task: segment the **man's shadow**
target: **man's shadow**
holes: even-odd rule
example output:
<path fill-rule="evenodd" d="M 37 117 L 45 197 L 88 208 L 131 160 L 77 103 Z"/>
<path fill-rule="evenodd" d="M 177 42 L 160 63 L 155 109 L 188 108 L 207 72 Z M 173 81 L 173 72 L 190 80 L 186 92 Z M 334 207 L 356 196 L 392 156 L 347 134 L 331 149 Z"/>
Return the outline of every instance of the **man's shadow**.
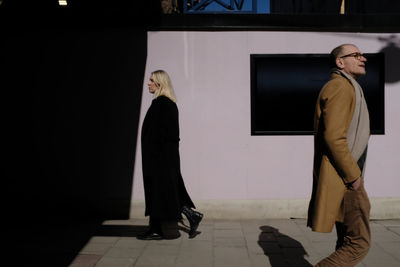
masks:
<path fill-rule="evenodd" d="M 260 226 L 261 233 L 259 234 L 258 245 L 263 249 L 264 253 L 269 259 L 270 263 L 272 267 L 284 267 L 288 266 L 305 267 L 312 267 L 313 265 L 308 262 L 304 257 L 307 253 L 301 243 L 294 239 L 290 237 L 279 232 L 279 230 L 273 227 L 269 226 Z"/>

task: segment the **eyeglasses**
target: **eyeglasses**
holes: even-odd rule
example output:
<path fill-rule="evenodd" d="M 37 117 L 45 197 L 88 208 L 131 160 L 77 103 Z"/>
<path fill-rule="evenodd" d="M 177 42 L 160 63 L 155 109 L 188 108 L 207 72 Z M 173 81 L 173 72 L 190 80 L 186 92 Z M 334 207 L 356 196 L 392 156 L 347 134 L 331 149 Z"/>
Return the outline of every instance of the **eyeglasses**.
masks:
<path fill-rule="evenodd" d="M 363 54 L 358 52 L 353 52 L 355 53 L 351 53 L 340 57 L 341 58 L 349 57 L 353 57 L 358 60 L 361 60 L 362 56 L 363 58 L 364 56 Z"/>

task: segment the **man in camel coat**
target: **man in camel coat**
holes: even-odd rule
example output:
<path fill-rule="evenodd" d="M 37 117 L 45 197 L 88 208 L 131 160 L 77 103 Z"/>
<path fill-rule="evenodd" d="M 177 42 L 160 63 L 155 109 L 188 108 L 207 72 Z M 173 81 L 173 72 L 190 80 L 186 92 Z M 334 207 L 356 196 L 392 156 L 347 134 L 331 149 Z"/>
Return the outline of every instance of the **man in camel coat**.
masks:
<path fill-rule="evenodd" d="M 354 266 L 366 256 L 370 247 L 370 232 L 369 223 L 370 203 L 364 187 L 364 174 L 368 142 L 370 133 L 369 128 L 369 114 L 362 90 L 356 79 L 365 74 L 365 67 L 366 59 L 355 45 L 345 44 L 334 48 L 330 55 L 330 60 L 332 69 L 331 78 L 322 89 L 316 103 L 314 130 L 314 150 L 313 187 L 311 199 L 309 205 L 307 225 L 317 232 L 331 232 L 335 224 L 338 237 L 336 245 L 336 251 L 326 258 L 319 262 L 316 266 Z"/>

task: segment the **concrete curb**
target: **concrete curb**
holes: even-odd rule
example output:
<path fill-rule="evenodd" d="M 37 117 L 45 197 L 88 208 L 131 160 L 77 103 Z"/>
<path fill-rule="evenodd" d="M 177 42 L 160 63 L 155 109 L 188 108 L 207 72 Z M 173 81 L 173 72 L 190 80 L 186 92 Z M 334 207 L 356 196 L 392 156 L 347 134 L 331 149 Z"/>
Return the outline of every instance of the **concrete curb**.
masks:
<path fill-rule="evenodd" d="M 197 210 L 205 214 L 208 219 L 276 219 L 299 218 L 306 218 L 309 199 L 281 199 L 265 200 L 259 199 L 261 200 L 194 200 Z M 371 198 L 371 219 L 400 219 L 400 198 Z M 145 218 L 144 215 L 144 200 L 134 200 L 131 204 L 130 218 L 141 219 Z"/>

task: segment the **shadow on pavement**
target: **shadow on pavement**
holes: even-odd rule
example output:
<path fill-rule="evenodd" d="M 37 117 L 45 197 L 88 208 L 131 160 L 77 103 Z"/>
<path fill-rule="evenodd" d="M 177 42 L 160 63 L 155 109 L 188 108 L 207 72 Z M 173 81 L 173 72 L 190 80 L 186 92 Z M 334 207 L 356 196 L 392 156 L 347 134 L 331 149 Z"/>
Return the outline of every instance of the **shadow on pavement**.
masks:
<path fill-rule="evenodd" d="M 284 267 L 288 266 L 305 267 L 313 267 L 304 257 L 307 253 L 301 243 L 294 239 L 290 237 L 279 232 L 279 230 L 273 227 L 269 226 L 260 226 L 261 233 L 260 231 L 258 242 L 259 246 L 263 249 L 264 253 L 269 259 L 270 263 L 272 267 Z"/>
<path fill-rule="evenodd" d="M 135 237 L 146 230 L 148 226 L 134 225 L 130 226 L 124 225 L 102 225 L 102 222 L 98 220 L 83 220 L 79 221 L 69 220 L 65 218 L 54 218 L 47 221 L 28 222 L 25 224 L 18 224 L 7 228 L 6 238 L 7 242 L 7 256 L 12 262 L 11 266 L 69 266 L 85 246 L 89 242 L 91 238 L 98 236 L 114 237 Z M 82 255 L 88 257 L 101 257 L 101 255 L 93 255 Z"/>

